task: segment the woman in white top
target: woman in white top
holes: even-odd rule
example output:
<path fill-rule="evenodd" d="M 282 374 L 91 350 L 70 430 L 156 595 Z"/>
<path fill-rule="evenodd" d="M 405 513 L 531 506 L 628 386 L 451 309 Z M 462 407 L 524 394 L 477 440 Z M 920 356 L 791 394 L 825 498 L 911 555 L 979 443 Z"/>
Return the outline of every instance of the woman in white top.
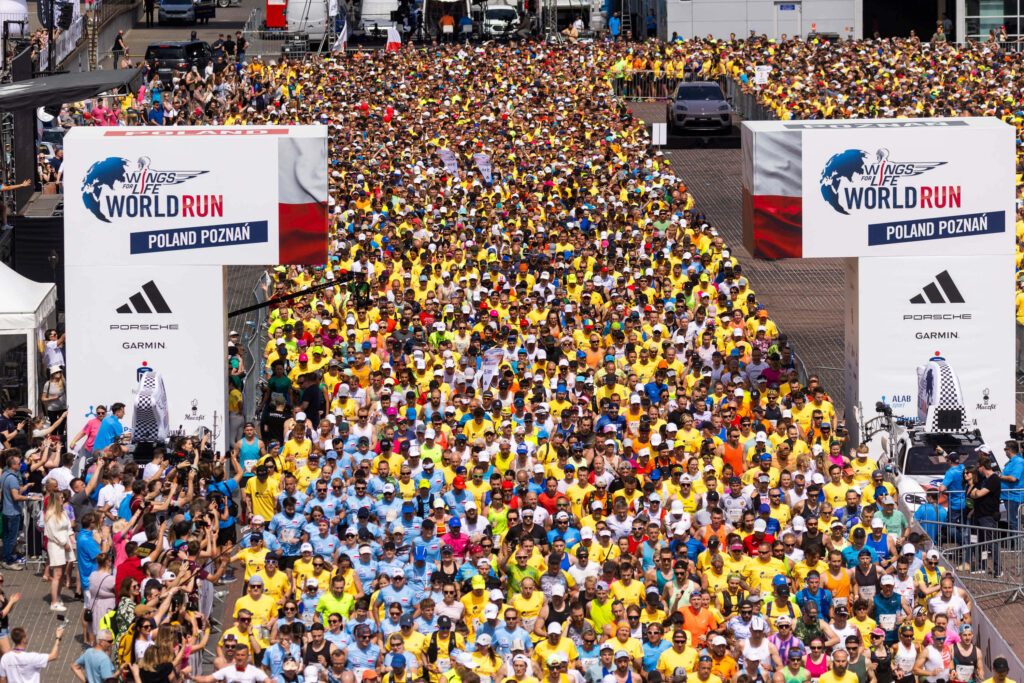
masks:
<path fill-rule="evenodd" d="M 44 338 L 38 342 L 39 351 L 43 356 L 43 365 L 49 368 L 55 366 L 63 368 L 65 365 L 65 359 L 63 349 L 66 337 L 62 334 L 59 335 L 56 329 L 51 328 L 46 331 Z"/>
<path fill-rule="evenodd" d="M 44 530 L 47 541 L 47 548 L 49 560 L 51 591 L 51 610 L 57 612 L 66 612 L 67 608 L 60 599 L 60 589 L 64 568 L 73 556 L 72 533 L 72 524 L 64 508 L 64 497 L 61 492 L 55 491 L 50 494 L 47 500 L 44 516 Z"/>

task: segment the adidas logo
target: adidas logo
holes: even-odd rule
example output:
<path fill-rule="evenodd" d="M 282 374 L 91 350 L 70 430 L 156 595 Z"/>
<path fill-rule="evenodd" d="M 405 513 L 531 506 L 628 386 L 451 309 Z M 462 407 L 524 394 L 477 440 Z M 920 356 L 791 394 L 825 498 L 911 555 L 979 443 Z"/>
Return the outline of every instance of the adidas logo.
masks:
<path fill-rule="evenodd" d="M 133 313 L 142 314 L 156 313 L 163 314 L 168 314 L 172 312 L 155 283 L 151 280 L 143 285 L 140 291 L 130 296 L 127 303 L 117 308 L 116 312 L 120 314 L 129 314 Z"/>
<path fill-rule="evenodd" d="M 964 303 L 965 300 L 947 270 L 942 272 L 935 276 L 935 281 L 924 286 L 922 293 L 916 295 L 910 299 L 910 304 L 925 304 Z"/>

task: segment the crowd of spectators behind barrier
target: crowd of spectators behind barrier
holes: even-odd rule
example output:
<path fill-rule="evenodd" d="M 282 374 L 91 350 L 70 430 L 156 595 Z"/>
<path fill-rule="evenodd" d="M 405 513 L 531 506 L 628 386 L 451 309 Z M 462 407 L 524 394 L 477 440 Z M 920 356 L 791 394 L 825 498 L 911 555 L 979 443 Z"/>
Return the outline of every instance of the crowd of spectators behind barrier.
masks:
<path fill-rule="evenodd" d="M 774 283 L 751 281 L 714 222 L 626 104 L 610 95 L 619 62 L 652 69 L 699 64 L 702 74 L 745 76 L 745 56 L 763 52 L 790 68 L 813 47 L 757 41 L 727 43 L 437 46 L 276 62 L 256 59 L 162 82 L 155 78 L 117 104 L 67 108 L 59 120 L 84 125 L 317 123 L 328 126 L 331 237 L 327 264 L 273 269 L 272 295 L 328 286 L 275 304 L 267 314 L 270 339 L 260 360 L 268 376 L 257 413 L 227 454 L 215 453 L 206 439 L 177 438 L 146 464 L 134 462 L 122 443 L 124 404 L 114 402 L 75 443 L 78 455 L 32 441 L 8 410 L 0 422 L 5 570 L 23 567 L 16 540 L 23 497 L 42 496 L 53 611 L 63 612 L 62 594 L 83 591 L 88 649 L 74 664 L 75 676 L 92 683 L 118 675 L 141 681 L 365 681 L 449 683 L 684 683 L 886 683 L 1005 682 L 1008 665 L 995 651 L 990 673 L 973 634 L 970 599 L 939 566 L 939 554 L 895 507 L 896 490 L 862 448 L 853 447 L 812 367 L 805 387 L 789 346 L 758 295 Z M 0 668 L 45 666 L 48 655 L 22 652 L 25 631 L 7 628 L 15 598 L 0 594 Z M 976 513 L 999 503 L 1001 478 L 949 481 L 947 496 L 968 496 Z M 243 581 L 224 628 L 214 637 L 209 617 L 216 584 Z M 1009 443 L 1003 477 L 1024 477 L 1024 460 Z M 217 651 L 212 674 L 200 655 L 206 645 Z M 979 560 L 973 568 L 999 576 L 999 566 Z M 902 53 L 918 46 L 887 43 L 877 48 Z M 829 63 L 829 73 L 844 73 L 845 57 Z"/>

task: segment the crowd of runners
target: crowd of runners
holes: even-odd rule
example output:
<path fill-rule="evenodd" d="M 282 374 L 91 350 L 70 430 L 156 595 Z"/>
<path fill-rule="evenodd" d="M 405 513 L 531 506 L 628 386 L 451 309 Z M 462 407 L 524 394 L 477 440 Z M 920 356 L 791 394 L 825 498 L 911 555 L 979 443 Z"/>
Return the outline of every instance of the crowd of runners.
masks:
<path fill-rule="evenodd" d="M 127 461 L 117 437 L 101 430 L 85 444 L 84 469 L 74 477 L 74 455 L 21 448 L 16 424 L 2 422 L 5 569 L 17 572 L 21 560 L 6 533 L 24 497 L 45 496 L 43 523 L 55 612 L 64 611 L 62 596 L 82 592 L 87 650 L 73 667 L 83 681 L 298 681 L 412 683 L 893 683 L 1004 683 L 1009 666 L 997 651 L 987 660 L 975 637 L 970 599 L 943 570 L 930 538 L 915 531 L 895 505 L 896 490 L 863 449 L 851 448 L 827 390 L 801 369 L 758 293 L 771 282 L 752 282 L 704 208 L 625 103 L 609 95 L 609 66 L 680 47 L 598 44 L 457 46 L 279 62 L 261 60 L 146 87 L 124 103 L 116 119 L 171 123 L 320 123 L 328 126 L 332 231 L 328 264 L 273 269 L 272 297 L 311 290 L 270 308 L 261 405 L 229 453 L 215 455 L 204 441 L 178 439 L 145 465 Z M 0 677 L 18 666 L 42 668 L 51 655 L 26 653 L 15 599 L 0 595 Z M 744 50 L 786 51 L 787 47 L 693 41 L 679 52 L 708 75 L 728 74 Z M 209 620 L 219 584 L 241 591 L 219 630 Z"/>

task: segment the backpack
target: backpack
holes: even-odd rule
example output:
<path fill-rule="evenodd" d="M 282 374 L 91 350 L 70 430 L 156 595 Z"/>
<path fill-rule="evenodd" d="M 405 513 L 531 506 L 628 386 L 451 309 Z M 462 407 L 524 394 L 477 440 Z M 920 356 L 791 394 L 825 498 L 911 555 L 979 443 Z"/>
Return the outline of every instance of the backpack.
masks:
<path fill-rule="evenodd" d="M 119 667 L 129 664 L 135 661 L 134 652 L 134 644 L 136 628 L 134 620 L 129 626 L 119 637 L 116 644 L 116 653 L 115 664 Z"/>

